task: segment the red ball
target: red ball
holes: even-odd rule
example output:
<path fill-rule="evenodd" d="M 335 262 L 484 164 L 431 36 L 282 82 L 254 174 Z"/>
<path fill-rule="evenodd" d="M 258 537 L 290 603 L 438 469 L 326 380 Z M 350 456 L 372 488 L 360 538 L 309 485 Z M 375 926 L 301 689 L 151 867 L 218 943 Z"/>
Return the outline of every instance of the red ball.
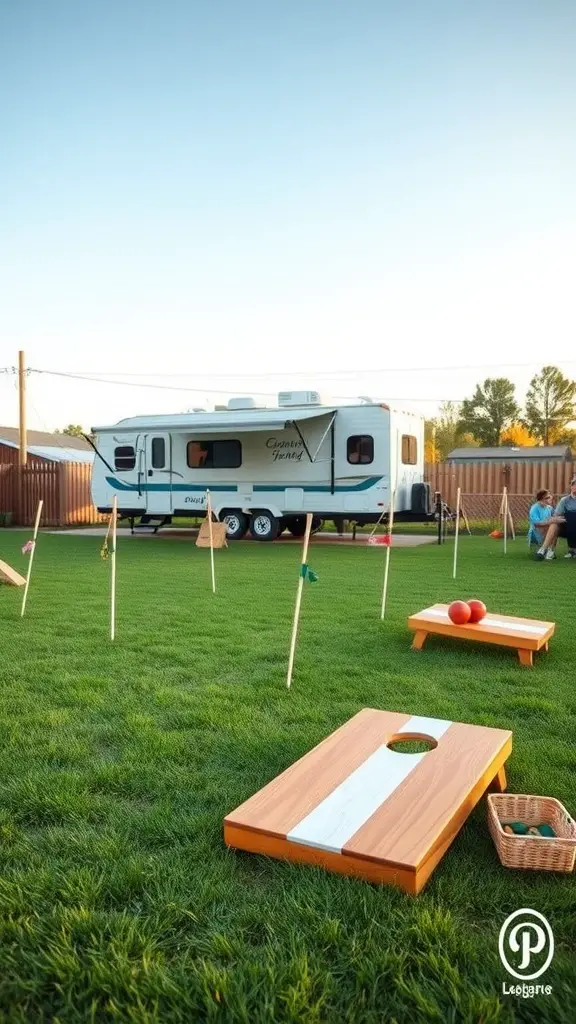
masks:
<path fill-rule="evenodd" d="M 458 600 L 450 603 L 448 610 L 448 616 L 454 624 L 461 625 L 468 623 L 471 617 L 471 610 L 468 604 L 463 601 Z"/>
<path fill-rule="evenodd" d="M 472 623 L 480 622 L 486 615 L 487 611 L 485 604 L 481 601 L 476 599 L 473 599 L 467 602 L 471 612 L 469 621 Z"/>

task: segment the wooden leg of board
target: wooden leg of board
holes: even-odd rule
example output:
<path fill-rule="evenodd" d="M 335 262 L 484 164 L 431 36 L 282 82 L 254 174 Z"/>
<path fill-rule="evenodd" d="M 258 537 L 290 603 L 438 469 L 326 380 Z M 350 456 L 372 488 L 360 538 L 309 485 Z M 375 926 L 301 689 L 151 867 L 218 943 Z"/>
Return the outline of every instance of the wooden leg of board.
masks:
<path fill-rule="evenodd" d="M 415 633 L 412 645 L 412 649 L 416 650 L 420 650 L 422 649 L 428 634 L 425 630 L 417 630 Z"/>
<path fill-rule="evenodd" d="M 10 566 L 6 563 L 0 560 L 0 583 L 4 583 L 19 586 L 25 585 L 26 579 Z"/>
<path fill-rule="evenodd" d="M 518 649 L 518 654 L 521 665 L 525 667 L 533 667 L 533 652 L 530 650 L 522 649 Z"/>
<path fill-rule="evenodd" d="M 498 792 L 505 792 L 507 786 L 507 782 L 505 766 L 503 765 L 498 771 L 490 784 L 489 788 Z"/>

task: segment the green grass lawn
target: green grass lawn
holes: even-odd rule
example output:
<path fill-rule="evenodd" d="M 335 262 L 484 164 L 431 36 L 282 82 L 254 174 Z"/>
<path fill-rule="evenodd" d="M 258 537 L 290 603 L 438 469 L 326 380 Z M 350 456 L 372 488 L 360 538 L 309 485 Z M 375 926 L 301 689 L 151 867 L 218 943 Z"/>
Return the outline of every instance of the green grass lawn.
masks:
<path fill-rule="evenodd" d="M 0 587 L 2 659 L 0 694 L 0 1019 L 4 1021 L 217 1021 L 270 1022 L 571 1021 L 576 993 L 576 903 L 574 877 L 508 871 L 500 866 L 487 829 L 484 801 L 477 807 L 420 896 L 225 849 L 222 838 L 222 817 L 364 706 L 382 708 L 513 729 L 514 750 L 508 765 L 510 790 L 555 796 L 576 812 L 576 695 L 574 665 L 576 563 L 534 563 L 519 539 L 504 560 L 501 543 L 462 537 L 459 582 L 451 583 L 451 546 L 393 551 L 387 622 L 378 620 L 384 550 L 365 546 L 312 549 L 310 560 L 321 581 L 305 590 L 293 690 L 284 688 L 300 547 L 241 543 L 217 554 L 218 594 L 209 592 L 209 553 L 181 539 L 148 538 L 120 541 L 118 556 L 118 634 L 114 646 L 108 640 L 108 564 L 99 558 L 99 538 L 42 535 L 39 539 L 26 619 L 19 620 L 20 590 Z M 557 635 L 532 672 L 520 668 L 512 652 L 431 640 L 423 653 L 411 652 L 406 615 L 432 602 L 476 595 L 494 611 L 556 619 Z M 545 913 L 556 935 L 556 956 L 544 979 L 554 994 L 526 1001 L 500 995 L 506 976 L 497 954 L 497 933 L 506 915 L 525 906 Z M 22 569 L 21 533 L 0 534 L 0 556 Z"/>

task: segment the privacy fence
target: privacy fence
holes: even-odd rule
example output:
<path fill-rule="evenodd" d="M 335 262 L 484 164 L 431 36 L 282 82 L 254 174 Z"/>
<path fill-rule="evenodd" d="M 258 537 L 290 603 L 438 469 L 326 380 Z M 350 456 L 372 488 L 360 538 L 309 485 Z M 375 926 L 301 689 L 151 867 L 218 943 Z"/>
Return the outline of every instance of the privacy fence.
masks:
<path fill-rule="evenodd" d="M 491 516 L 497 516 L 498 497 L 506 485 L 510 499 L 510 506 L 515 518 L 523 517 L 528 503 L 539 488 L 547 486 L 556 496 L 568 491 L 570 478 L 576 471 L 576 462 L 557 462 L 504 463 L 506 462 L 457 465 L 444 463 L 426 465 L 426 479 L 430 481 L 433 490 L 441 492 L 445 501 L 454 508 L 458 486 L 466 497 L 468 516 L 485 518 L 489 507 Z M 104 521 L 92 504 L 90 488 L 91 465 L 78 463 L 46 463 L 20 467 L 16 465 L 0 464 L 0 515 L 7 512 L 15 525 L 29 525 L 33 523 L 38 500 L 44 498 L 42 526 L 64 526 L 85 525 Z"/>
<path fill-rule="evenodd" d="M 474 499 L 479 507 L 486 504 L 486 499 L 502 494 L 503 488 L 507 487 L 511 508 L 531 500 L 539 489 L 548 488 L 556 497 L 569 491 L 571 477 L 576 473 L 576 463 L 563 461 L 508 463 L 504 462 L 482 463 L 460 465 L 448 463 L 428 464 L 425 468 L 425 474 L 434 491 L 440 491 L 448 504 L 455 508 L 458 486 L 467 497 L 470 504 Z M 476 514 L 472 507 L 470 514 Z"/>
<path fill-rule="evenodd" d="M 104 517 L 98 514 L 92 503 L 90 489 L 91 465 L 80 463 L 55 463 L 45 462 L 41 464 L 23 466 L 0 464 L 0 518 L 16 525 L 33 525 L 39 498 L 44 500 L 41 526 L 67 526 L 84 525 L 104 521 Z"/>

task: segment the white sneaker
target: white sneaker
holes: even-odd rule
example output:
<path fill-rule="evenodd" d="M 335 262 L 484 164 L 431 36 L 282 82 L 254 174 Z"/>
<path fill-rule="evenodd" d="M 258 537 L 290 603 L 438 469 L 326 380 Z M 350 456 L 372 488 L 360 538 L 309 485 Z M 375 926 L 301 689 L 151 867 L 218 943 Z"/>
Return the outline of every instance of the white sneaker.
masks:
<path fill-rule="evenodd" d="M 542 545 L 536 552 L 536 553 L 535 557 L 540 560 L 545 559 L 546 550 Z"/>
<path fill-rule="evenodd" d="M 549 561 L 555 559 L 555 553 L 552 549 L 548 549 L 545 554 L 545 560 Z"/>
<path fill-rule="evenodd" d="M 576 550 L 574 549 L 569 549 L 568 553 L 565 556 L 565 558 L 570 559 L 575 559 L 576 557 Z"/>

